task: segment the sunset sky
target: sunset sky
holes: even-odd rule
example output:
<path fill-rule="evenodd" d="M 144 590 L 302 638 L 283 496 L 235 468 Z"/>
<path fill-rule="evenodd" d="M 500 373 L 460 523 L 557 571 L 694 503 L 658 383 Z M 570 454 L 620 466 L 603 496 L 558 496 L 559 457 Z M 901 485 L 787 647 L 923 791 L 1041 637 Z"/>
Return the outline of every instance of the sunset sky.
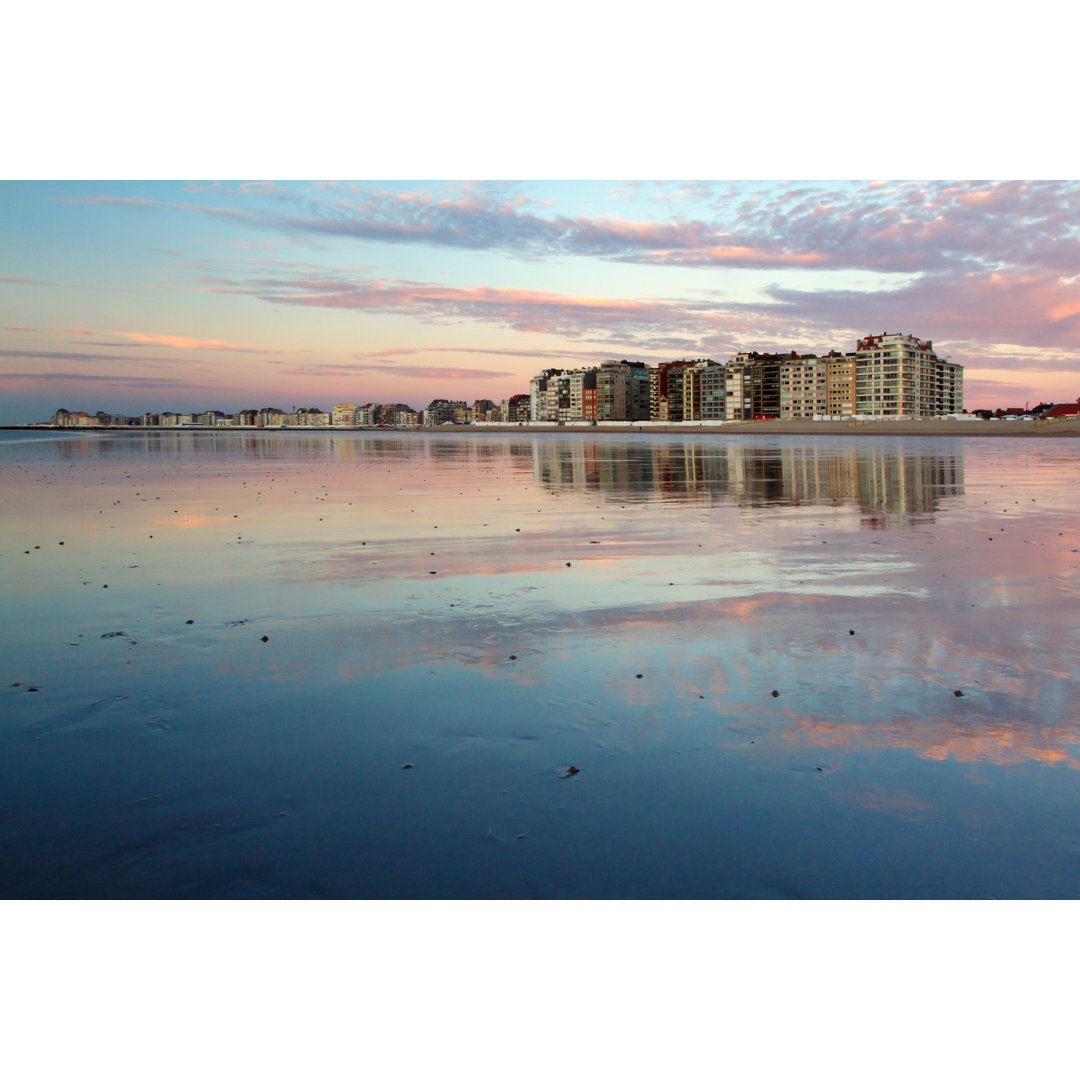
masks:
<path fill-rule="evenodd" d="M 402 401 L 419 409 L 436 397 L 499 400 L 528 389 L 529 377 L 544 367 L 573 367 L 624 358 L 652 363 L 694 355 L 723 361 L 740 350 L 850 351 L 862 334 L 901 331 L 933 340 L 937 353 L 965 366 L 965 405 L 970 408 L 1075 400 L 1080 394 L 1080 182 L 799 182 L 781 182 L 265 182 L 0 182 L 0 424 L 42 422 L 59 408 L 128 412 L 307 406 L 329 409 L 335 402 Z"/>

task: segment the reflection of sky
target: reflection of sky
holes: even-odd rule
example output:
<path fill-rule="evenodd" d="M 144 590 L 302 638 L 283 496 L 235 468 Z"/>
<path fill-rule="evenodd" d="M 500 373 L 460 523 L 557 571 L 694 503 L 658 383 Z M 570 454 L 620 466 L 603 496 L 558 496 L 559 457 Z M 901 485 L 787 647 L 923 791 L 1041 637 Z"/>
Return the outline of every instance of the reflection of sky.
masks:
<path fill-rule="evenodd" d="M 45 766 L 57 755 L 143 754 L 161 774 L 201 760 L 215 792 L 209 732 L 227 740 L 229 768 L 249 781 L 301 752 L 319 776 L 357 753 L 415 757 L 452 771 L 480 753 L 496 772 L 544 759 L 543 776 L 571 761 L 648 788 L 679 761 L 693 790 L 735 793 L 755 778 L 775 815 L 792 799 L 814 800 L 796 812 L 866 812 L 912 823 L 953 804 L 984 823 L 1007 809 L 1042 814 L 1047 775 L 1072 775 L 1080 758 L 1080 722 L 1075 703 L 1080 544 L 1073 505 L 1078 458 L 1071 444 L 893 440 L 615 439 L 397 435 L 310 436 L 157 434 L 0 440 L 6 512 L 0 526 L 6 618 L 2 636 L 9 715 L 3 745 Z M 1076 795 L 1056 780 L 1046 791 L 1075 810 Z M 611 788 L 603 812 L 625 812 L 623 789 Z M 829 779 L 830 789 L 795 789 L 805 777 Z"/>

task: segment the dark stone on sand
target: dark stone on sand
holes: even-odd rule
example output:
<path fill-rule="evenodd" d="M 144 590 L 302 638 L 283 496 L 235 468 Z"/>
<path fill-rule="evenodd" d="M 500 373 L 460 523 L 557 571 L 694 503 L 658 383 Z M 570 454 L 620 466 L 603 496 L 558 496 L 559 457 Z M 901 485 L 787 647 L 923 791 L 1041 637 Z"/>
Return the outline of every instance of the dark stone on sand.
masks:
<path fill-rule="evenodd" d="M 635 678 L 639 679 L 643 679 L 643 674 L 639 673 L 637 674 L 636 674 Z"/>
<path fill-rule="evenodd" d="M 411 763 L 405 763 L 400 767 L 404 770 L 411 769 L 415 766 Z"/>
<path fill-rule="evenodd" d="M 964 695 L 963 691 L 959 690 L 954 690 L 953 693 L 955 697 L 960 697 L 964 696 Z"/>
<path fill-rule="evenodd" d="M 580 769 L 574 766 L 570 766 L 565 774 L 560 778 L 568 778 L 573 776 L 579 773 Z"/>
<path fill-rule="evenodd" d="M 771 696 L 775 698 L 780 696 L 779 695 L 779 691 L 774 689 L 771 693 Z"/>
<path fill-rule="evenodd" d="M 268 636 L 264 635 L 260 639 L 263 643 L 268 642 Z"/>

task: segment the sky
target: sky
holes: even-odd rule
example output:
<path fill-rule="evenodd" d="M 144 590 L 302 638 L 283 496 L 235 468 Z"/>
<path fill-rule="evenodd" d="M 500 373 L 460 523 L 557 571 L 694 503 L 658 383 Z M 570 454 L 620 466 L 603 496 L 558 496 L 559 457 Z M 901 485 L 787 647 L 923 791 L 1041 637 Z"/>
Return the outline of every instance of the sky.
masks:
<path fill-rule="evenodd" d="M 901 332 L 932 340 L 937 354 L 964 365 L 967 408 L 1071 400 L 1080 396 L 1080 183 L 1030 181 L 699 181 L 295 182 L 210 180 L 171 182 L 6 181 L 0 189 L 0 423 L 45 421 L 58 408 L 126 413 L 307 406 L 329 409 L 337 402 L 403 402 L 419 409 L 435 398 L 499 400 L 527 390 L 531 376 L 546 367 L 571 368 L 619 358 L 655 363 L 694 355 L 722 361 L 743 350 L 850 351 L 866 333 Z"/>

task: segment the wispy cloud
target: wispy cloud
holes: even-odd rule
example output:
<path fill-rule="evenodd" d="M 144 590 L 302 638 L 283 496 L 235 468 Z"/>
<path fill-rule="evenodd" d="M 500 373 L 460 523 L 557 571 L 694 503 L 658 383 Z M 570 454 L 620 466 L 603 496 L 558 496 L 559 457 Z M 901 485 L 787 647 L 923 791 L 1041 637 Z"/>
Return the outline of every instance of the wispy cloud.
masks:
<path fill-rule="evenodd" d="M 610 360 L 631 360 L 654 361 L 655 357 L 635 354 L 625 350 L 617 351 L 558 349 L 501 349 L 464 346 L 416 346 L 382 350 L 374 352 L 353 354 L 358 360 L 367 361 L 394 356 L 447 353 L 502 356 L 538 360 L 582 362 L 598 363 Z"/>
<path fill-rule="evenodd" d="M 30 385 L 41 382 L 64 382 L 113 384 L 122 387 L 137 385 L 146 388 L 170 388 L 188 390 L 205 388 L 188 380 L 146 376 L 135 376 L 115 374 L 103 375 L 62 372 L 23 372 L 21 373 L 0 373 L 0 380 L 8 384 L 18 383 Z"/>
<path fill-rule="evenodd" d="M 47 286 L 54 283 L 42 281 L 38 279 L 20 276 L 0 275 L 0 283 L 7 284 L 30 285 Z"/>
<path fill-rule="evenodd" d="M 501 371 L 486 369 L 476 369 L 456 367 L 385 364 L 357 364 L 353 370 L 387 373 L 408 378 L 452 381 L 461 380 L 490 379 L 515 376 L 516 372 Z"/>
<path fill-rule="evenodd" d="M 89 363 L 155 364 L 176 365 L 178 361 L 174 358 L 169 359 L 156 357 L 136 356 L 120 356 L 105 354 L 54 351 L 0 350 L 0 356 L 21 359 L 42 359 Z M 205 361 L 186 359 L 182 362 L 187 366 L 205 363 Z"/>
<path fill-rule="evenodd" d="M 189 338 L 184 336 L 118 331 L 109 331 L 115 335 L 128 338 L 137 343 L 154 344 L 170 347 L 201 350 L 254 353 L 278 353 L 283 350 L 268 349 L 252 345 L 237 343 L 216 339 Z M 85 333 L 88 331 L 71 331 Z"/>
<path fill-rule="evenodd" d="M 797 184 L 751 190 L 745 186 L 699 183 L 652 186 L 650 197 L 669 207 L 697 203 L 703 216 L 645 220 L 547 213 L 539 203 L 494 186 L 475 185 L 456 193 L 383 191 L 371 186 L 329 185 L 301 197 L 270 187 L 280 199 L 289 194 L 298 205 L 287 214 L 266 206 L 224 207 L 193 203 L 170 204 L 136 197 L 90 196 L 85 201 L 225 216 L 252 226 L 284 233 L 505 252 L 526 258 L 580 256 L 653 264 L 701 267 L 866 269 L 881 272 L 917 273 L 933 270 L 1038 266 L 1074 272 L 1080 261 L 1080 184 L 1072 182 L 908 182 L 891 185 L 874 182 L 864 185 Z M 627 185 L 620 194 L 639 198 L 641 185 Z"/>
<path fill-rule="evenodd" d="M 452 366 L 438 366 L 400 365 L 392 361 L 383 363 L 314 363 L 297 366 L 290 369 L 287 374 L 318 378 L 329 377 L 338 377 L 368 373 L 387 374 L 404 378 L 441 381 L 476 380 L 490 380 L 506 377 L 514 377 L 519 373 L 487 369 L 475 369 Z"/>

